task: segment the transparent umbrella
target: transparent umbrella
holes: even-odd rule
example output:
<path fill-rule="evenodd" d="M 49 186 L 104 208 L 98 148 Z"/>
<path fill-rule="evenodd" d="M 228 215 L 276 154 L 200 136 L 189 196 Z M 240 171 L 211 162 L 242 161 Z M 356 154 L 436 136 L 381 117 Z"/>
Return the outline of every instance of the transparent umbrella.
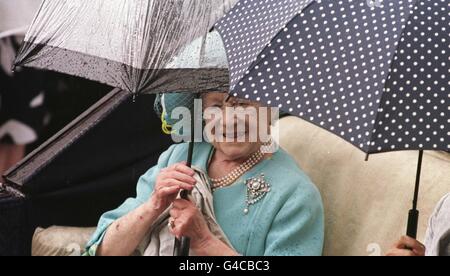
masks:
<path fill-rule="evenodd" d="M 56 71 L 93 80 L 134 93 L 163 93 L 171 91 L 197 92 L 223 89 L 224 77 L 228 78 L 228 71 L 222 68 L 208 67 L 201 67 L 200 62 L 196 64 L 189 64 L 190 68 L 175 68 L 170 65 L 176 55 L 195 40 L 206 35 L 215 22 L 229 9 L 236 0 L 207 0 L 203 1 L 191 0 L 75 0 L 48 0 L 43 2 L 41 7 L 25 38 L 25 42 L 16 60 L 16 66 L 26 66 Z"/>

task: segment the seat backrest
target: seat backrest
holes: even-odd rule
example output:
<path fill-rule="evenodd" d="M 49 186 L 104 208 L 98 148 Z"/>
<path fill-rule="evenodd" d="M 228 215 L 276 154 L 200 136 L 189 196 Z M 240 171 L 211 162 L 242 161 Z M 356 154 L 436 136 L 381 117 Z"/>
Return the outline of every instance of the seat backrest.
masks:
<path fill-rule="evenodd" d="M 418 155 L 418 151 L 397 152 L 371 155 L 369 161 L 365 162 L 365 154 L 342 139 L 326 131 L 295 117 L 288 117 L 281 120 L 280 127 L 280 136 L 281 146 L 291 154 L 298 162 L 300 166 L 311 178 L 321 192 L 324 203 L 326 215 L 326 228 L 325 255 L 383 255 L 406 231 L 407 215 L 412 206 L 412 200 L 415 180 Z M 423 240 L 428 224 L 428 220 L 436 205 L 443 196 L 450 192 L 450 154 L 441 152 L 426 152 L 423 163 L 419 208 L 421 212 L 419 231 L 419 238 Z"/>

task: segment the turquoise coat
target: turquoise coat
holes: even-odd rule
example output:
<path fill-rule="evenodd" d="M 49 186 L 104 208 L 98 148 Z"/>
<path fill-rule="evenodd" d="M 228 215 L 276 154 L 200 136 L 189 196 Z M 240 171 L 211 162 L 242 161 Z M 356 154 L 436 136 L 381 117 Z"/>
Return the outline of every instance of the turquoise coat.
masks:
<path fill-rule="evenodd" d="M 214 208 L 217 219 L 224 232 L 238 253 L 247 256 L 281 256 L 285 255 L 298 256 L 314 256 L 322 254 L 324 238 L 324 213 L 321 197 L 318 191 L 306 174 L 298 167 L 296 163 L 284 150 L 281 149 L 270 158 L 260 163 L 252 170 L 244 175 L 232 186 L 218 190 L 214 194 Z M 87 247 L 89 255 L 95 255 L 96 249 L 101 242 L 108 227 L 115 221 L 146 202 L 152 193 L 155 180 L 160 170 L 173 164 L 186 160 L 188 144 L 181 144 L 173 146 L 161 156 L 158 164 L 141 177 L 137 186 L 137 197 L 126 200 L 124 204 L 117 209 L 102 215 L 97 230 Z M 250 206 L 249 212 L 245 215 L 247 193 L 246 180 L 259 177 L 265 174 L 265 179 L 271 186 L 271 190 L 259 201 L 255 204 Z M 213 152 L 213 147 L 206 143 L 199 143 L 195 145 L 193 166 L 207 173 L 208 163 Z"/>

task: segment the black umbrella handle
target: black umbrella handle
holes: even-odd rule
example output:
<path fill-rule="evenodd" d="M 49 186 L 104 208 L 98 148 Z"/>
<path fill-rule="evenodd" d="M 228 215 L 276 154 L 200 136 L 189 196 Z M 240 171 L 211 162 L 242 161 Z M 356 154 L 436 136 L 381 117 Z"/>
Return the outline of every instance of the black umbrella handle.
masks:
<path fill-rule="evenodd" d="M 190 248 L 190 238 L 184 237 L 182 237 L 180 241 L 179 239 L 179 248 L 178 246 L 175 252 L 175 256 L 189 256 Z M 181 198 L 186 199 L 188 199 L 188 193 L 187 191 L 183 191 L 181 194 Z"/>
<path fill-rule="evenodd" d="M 175 239 L 174 252 L 173 256 L 189 256 L 190 246 L 190 239 L 186 237 L 182 237 L 181 239 Z M 192 162 L 194 146 L 194 140 L 192 140 L 189 145 L 187 164 L 188 167 L 192 167 Z M 187 200 L 188 200 L 189 192 L 185 190 L 182 190 L 180 194 L 180 198 Z"/>
<path fill-rule="evenodd" d="M 189 256 L 190 246 L 190 239 L 186 237 L 182 237 L 181 239 L 176 238 L 175 240 L 174 253 L 173 255 L 175 256 L 179 256 L 184 257 Z M 186 191 L 182 191 L 180 195 L 181 198 L 184 199 L 188 199 L 188 197 L 189 193 Z"/>
<path fill-rule="evenodd" d="M 174 254 L 172 255 L 177 256 L 189 256 L 190 246 L 190 239 L 186 237 L 182 237 L 180 241 L 180 239 L 175 239 Z M 187 166 L 192 168 L 193 154 L 195 142 L 195 110 L 196 112 L 195 108 L 192 113 L 193 113 L 191 117 L 191 141 L 189 144 L 188 154 L 187 159 Z M 189 192 L 189 191 L 184 190 L 180 193 L 180 197 L 183 199 L 188 200 Z M 200 96 L 200 94 L 196 94 L 195 97 L 197 100 Z"/>
<path fill-rule="evenodd" d="M 414 239 L 417 239 L 418 226 L 419 216 L 419 211 L 417 210 L 410 210 L 409 213 L 408 221 L 407 236 L 408 236 Z"/>
<path fill-rule="evenodd" d="M 418 202 L 420 187 L 421 174 L 424 151 L 422 149 L 420 152 L 419 150 L 419 155 L 417 169 L 416 181 L 415 186 L 413 203 L 413 207 L 409 212 L 408 222 L 407 229 L 407 236 L 411 237 L 412 238 L 417 239 L 419 216 L 420 214 L 418 210 Z"/>
<path fill-rule="evenodd" d="M 189 256 L 190 246 L 190 239 L 186 237 L 182 237 L 181 239 L 176 238 L 175 240 L 174 251 L 173 256 Z M 187 166 L 190 167 L 192 166 L 192 154 L 194 145 L 194 141 L 190 143 L 188 158 Z M 185 190 L 182 190 L 180 194 L 180 198 L 183 199 L 188 200 L 189 192 Z"/>

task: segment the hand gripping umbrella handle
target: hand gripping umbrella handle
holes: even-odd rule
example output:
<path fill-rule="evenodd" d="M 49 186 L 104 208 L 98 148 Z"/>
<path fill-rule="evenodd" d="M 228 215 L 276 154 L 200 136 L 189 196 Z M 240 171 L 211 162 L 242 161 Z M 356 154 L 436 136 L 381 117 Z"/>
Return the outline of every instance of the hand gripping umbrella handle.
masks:
<path fill-rule="evenodd" d="M 190 246 L 190 239 L 186 237 L 182 237 L 181 240 L 175 238 L 174 254 L 172 255 L 177 256 L 189 256 Z M 196 111 L 194 107 L 192 114 L 193 113 L 191 117 L 191 140 L 189 146 L 188 154 L 187 159 L 187 165 L 188 167 L 192 167 L 193 154 L 195 142 L 195 119 L 196 121 L 195 114 Z M 180 197 L 187 200 L 189 195 L 188 191 L 185 190 L 181 192 Z M 200 94 L 196 94 L 195 99 L 198 99 L 200 96 Z"/>
<path fill-rule="evenodd" d="M 190 246 L 190 239 L 186 237 L 181 237 L 181 240 L 177 239 L 175 240 L 174 255 L 175 256 L 189 256 Z M 181 198 L 186 199 L 187 199 L 188 193 L 187 191 L 183 191 L 181 194 Z"/>
<path fill-rule="evenodd" d="M 190 246 L 190 239 L 186 237 L 182 237 L 181 240 L 177 239 L 176 237 L 175 241 L 174 252 L 173 256 L 189 256 Z M 192 140 L 189 145 L 188 158 L 187 162 L 187 166 L 190 167 L 192 166 L 192 161 L 194 145 L 194 140 Z M 180 195 L 181 198 L 187 200 L 189 195 L 189 191 L 183 190 Z"/>

